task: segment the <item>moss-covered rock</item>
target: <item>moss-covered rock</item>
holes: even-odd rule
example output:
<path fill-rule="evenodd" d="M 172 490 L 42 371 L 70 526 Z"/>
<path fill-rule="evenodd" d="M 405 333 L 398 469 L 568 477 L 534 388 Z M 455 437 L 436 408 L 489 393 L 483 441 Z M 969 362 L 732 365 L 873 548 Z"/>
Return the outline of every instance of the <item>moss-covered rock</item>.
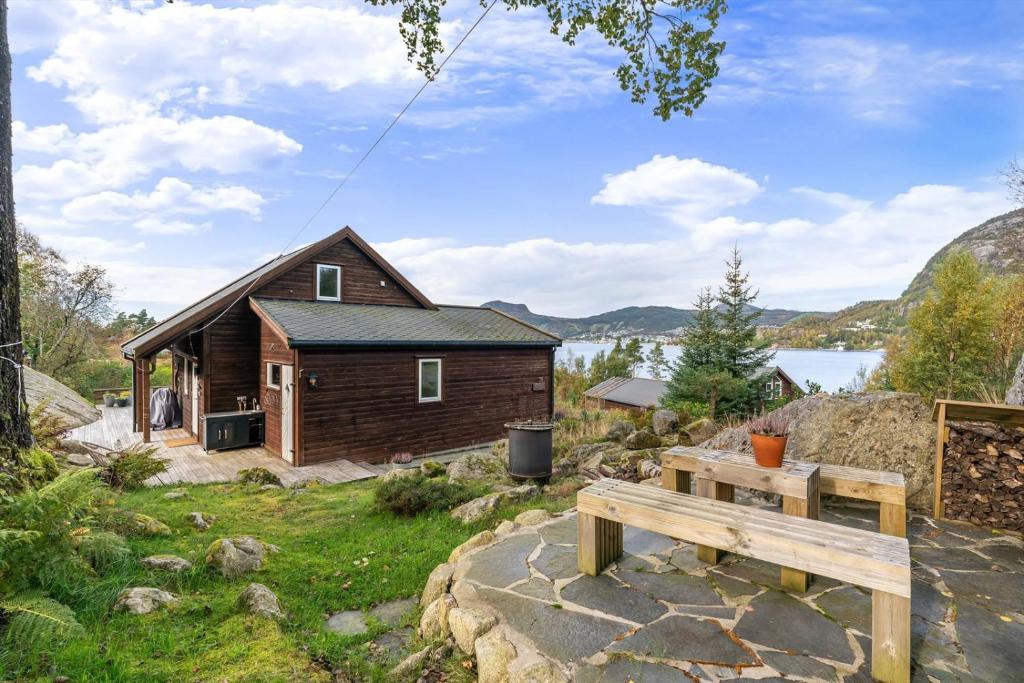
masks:
<path fill-rule="evenodd" d="M 278 476 L 263 467 L 255 467 L 239 470 L 237 474 L 237 480 L 241 483 L 247 483 L 263 485 L 268 484 L 283 485 Z"/>
<path fill-rule="evenodd" d="M 144 514 L 126 510 L 115 510 L 110 517 L 111 525 L 117 532 L 127 536 L 137 536 L 141 537 L 163 535 L 169 535 L 172 531 L 166 524 L 159 520 Z"/>

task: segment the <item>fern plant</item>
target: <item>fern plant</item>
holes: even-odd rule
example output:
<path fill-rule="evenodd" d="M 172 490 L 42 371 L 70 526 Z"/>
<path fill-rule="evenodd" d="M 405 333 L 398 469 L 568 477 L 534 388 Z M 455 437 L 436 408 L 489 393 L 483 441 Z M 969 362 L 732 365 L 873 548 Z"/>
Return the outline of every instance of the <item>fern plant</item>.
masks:
<path fill-rule="evenodd" d="M 3 634 L 3 642 L 21 649 L 27 649 L 75 634 L 83 630 L 71 608 L 34 591 L 0 599 L 0 610 L 6 617 L 7 624 Z"/>

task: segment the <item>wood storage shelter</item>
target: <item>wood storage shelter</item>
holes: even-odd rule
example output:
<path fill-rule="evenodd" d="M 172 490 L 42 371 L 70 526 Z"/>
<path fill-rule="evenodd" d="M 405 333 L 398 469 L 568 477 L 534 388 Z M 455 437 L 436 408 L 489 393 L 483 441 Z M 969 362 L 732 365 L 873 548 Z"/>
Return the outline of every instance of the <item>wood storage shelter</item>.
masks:
<path fill-rule="evenodd" d="M 1024 531 L 1024 406 L 945 400 L 937 400 L 932 413 L 937 426 L 934 474 L 933 512 L 936 518 L 948 517 L 993 527 Z"/>
<path fill-rule="evenodd" d="M 395 453 L 427 454 L 501 439 L 505 422 L 552 418 L 554 351 L 561 339 L 491 308 L 435 305 L 347 226 L 325 239 L 267 263 L 121 345 L 124 357 L 133 363 L 134 426 L 148 443 L 150 380 L 155 355 L 165 349 L 172 353 L 173 387 L 182 406 L 183 427 L 204 444 L 204 428 L 215 416 L 237 410 L 239 398 L 257 402 L 265 421 L 265 447 L 296 466 L 343 458 L 380 463 Z"/>

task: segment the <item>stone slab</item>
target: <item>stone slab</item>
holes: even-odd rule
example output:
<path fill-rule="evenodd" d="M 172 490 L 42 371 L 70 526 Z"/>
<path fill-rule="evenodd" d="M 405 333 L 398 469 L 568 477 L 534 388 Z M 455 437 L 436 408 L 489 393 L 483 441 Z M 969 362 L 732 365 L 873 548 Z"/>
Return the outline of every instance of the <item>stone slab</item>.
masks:
<path fill-rule="evenodd" d="M 552 544 L 576 544 L 578 540 L 577 532 L 576 517 L 572 516 L 554 523 L 545 525 L 538 530 L 545 543 Z"/>
<path fill-rule="evenodd" d="M 757 656 L 734 641 L 714 620 L 702 620 L 679 615 L 671 615 L 638 630 L 632 635 L 612 645 L 608 651 L 630 653 L 637 656 L 707 663 L 731 667 L 757 664 Z"/>
<path fill-rule="evenodd" d="M 769 590 L 751 601 L 746 612 L 734 628 L 736 634 L 745 640 L 765 646 L 795 654 L 812 655 L 851 664 L 856 660 L 847 640 L 846 631 L 838 624 L 832 621 L 808 605 L 782 592 Z"/>
<path fill-rule="evenodd" d="M 793 655 L 781 652 L 766 651 L 759 652 L 762 661 L 766 664 L 780 673 L 792 677 L 797 676 L 832 683 L 839 682 L 839 676 L 833 667 L 816 659 L 801 655 Z"/>
<path fill-rule="evenodd" d="M 483 587 L 478 590 L 477 595 L 498 612 L 506 623 L 514 630 L 532 639 L 541 653 L 565 663 L 578 662 L 597 653 L 631 629 L 628 625 L 566 609 L 560 609 L 542 602 L 510 593 Z"/>
<path fill-rule="evenodd" d="M 957 631 L 971 674 L 981 680 L 992 681 L 1007 681 L 1020 680 L 1021 673 L 1024 669 L 1024 625 L 1014 622 L 1005 622 L 990 611 L 969 603 L 958 604 Z"/>
<path fill-rule="evenodd" d="M 370 610 L 369 616 L 373 618 L 387 626 L 396 626 L 400 624 L 403 618 L 413 610 L 418 603 L 417 598 L 411 597 L 380 604 Z"/>
<path fill-rule="evenodd" d="M 553 580 L 570 578 L 579 574 L 578 565 L 577 546 L 546 545 L 532 563 L 533 568 L 549 579 Z"/>
<path fill-rule="evenodd" d="M 872 600 L 870 595 L 853 586 L 844 586 L 827 592 L 817 597 L 814 602 L 827 614 L 845 627 L 854 629 L 866 635 L 870 635 L 872 626 L 871 619 Z"/>
<path fill-rule="evenodd" d="M 690 605 L 724 605 L 722 600 L 706 579 L 682 574 L 667 574 L 631 571 L 615 571 L 615 576 L 630 586 L 654 599 L 673 604 Z"/>
<path fill-rule="evenodd" d="M 647 623 L 667 613 L 668 609 L 642 592 L 622 585 L 619 581 L 607 575 L 591 576 L 583 575 L 561 589 L 560 597 L 563 602 L 570 602 L 591 609 L 639 623 Z"/>
<path fill-rule="evenodd" d="M 356 610 L 333 613 L 326 622 L 325 628 L 329 631 L 342 636 L 360 635 L 368 632 L 368 625 L 362 611 Z"/>
<path fill-rule="evenodd" d="M 516 582 L 529 578 L 530 574 L 527 559 L 540 543 L 540 537 L 534 533 L 516 535 L 500 541 L 489 547 L 479 551 L 469 558 L 470 568 L 461 578 L 489 586 L 501 588 L 506 587 Z"/>

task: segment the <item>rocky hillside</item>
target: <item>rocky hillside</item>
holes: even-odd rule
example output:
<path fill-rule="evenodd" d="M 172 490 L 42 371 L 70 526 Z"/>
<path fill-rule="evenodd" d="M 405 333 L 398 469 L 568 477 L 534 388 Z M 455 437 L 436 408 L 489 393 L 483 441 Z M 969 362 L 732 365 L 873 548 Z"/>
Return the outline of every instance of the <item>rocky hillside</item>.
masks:
<path fill-rule="evenodd" d="M 770 333 L 771 340 L 779 346 L 801 348 L 831 348 L 840 344 L 849 349 L 881 348 L 889 335 L 902 333 L 905 326 L 907 313 L 924 295 L 929 288 L 938 263 L 953 250 L 969 250 L 979 261 L 996 274 L 1013 274 L 1024 273 L 1024 208 L 991 219 L 965 232 L 935 253 L 898 299 L 861 302 L 833 314 L 824 314 L 799 318 Z"/>
<path fill-rule="evenodd" d="M 601 338 L 611 336 L 676 336 L 681 329 L 691 325 L 694 311 L 664 306 L 629 307 L 583 318 L 566 318 L 533 313 L 526 305 L 499 301 L 491 301 L 482 305 L 500 310 L 566 339 Z M 763 312 L 759 323 L 766 326 L 780 326 L 806 315 L 822 315 L 782 309 L 759 309 Z"/>
<path fill-rule="evenodd" d="M 958 250 L 966 250 L 972 253 L 977 260 L 997 274 L 1015 274 L 1024 273 L 1024 207 L 991 219 L 967 231 L 936 252 L 902 294 L 901 300 L 908 303 L 913 302 L 921 298 L 930 285 L 937 264 L 950 252 Z"/>

